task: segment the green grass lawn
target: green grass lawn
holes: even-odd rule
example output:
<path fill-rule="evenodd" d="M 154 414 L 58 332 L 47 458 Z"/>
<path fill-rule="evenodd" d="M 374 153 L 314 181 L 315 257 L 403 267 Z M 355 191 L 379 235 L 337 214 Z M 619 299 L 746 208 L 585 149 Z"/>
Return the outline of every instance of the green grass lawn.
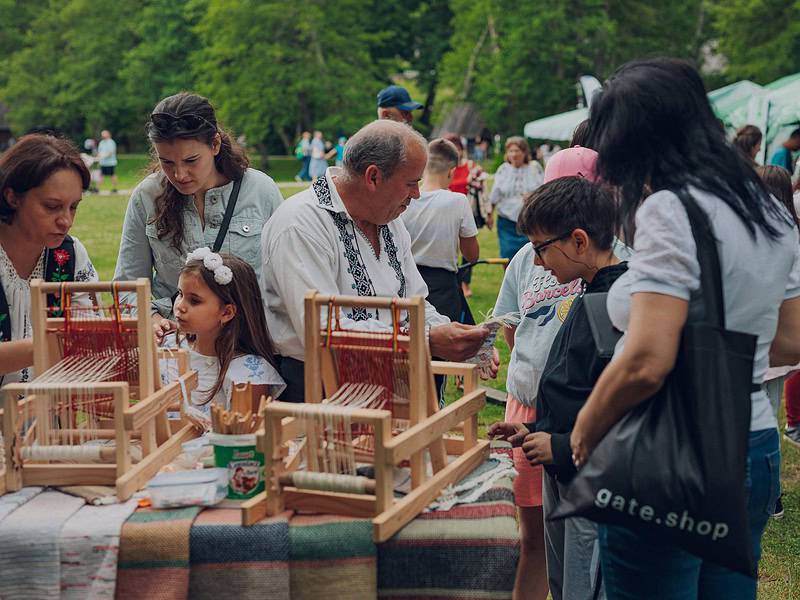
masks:
<path fill-rule="evenodd" d="M 771 520 L 764 539 L 764 553 L 760 567 L 759 598 L 767 600 L 800 600 L 800 451 L 784 442 L 783 447 L 783 498 L 786 514 L 782 520 Z M 114 269 L 127 197 L 119 195 L 105 196 L 87 196 L 81 204 L 72 232 L 85 244 L 102 279 L 111 279 Z M 493 307 L 502 280 L 503 268 L 492 265 L 479 265 L 473 270 L 471 307 L 476 320 Z M 498 257 L 497 235 L 484 229 L 479 236 L 482 257 Z M 484 384 L 499 389 L 504 389 L 509 352 L 503 341 L 498 340 L 497 344 L 501 357 L 501 366 L 498 378 Z M 503 411 L 500 407 L 488 404 L 479 417 L 482 426 L 503 418 Z M 137 163 L 133 160 L 125 165 L 126 178 L 145 165 L 145 156 Z M 304 187 L 292 185 L 280 188 L 285 198 Z M 452 383 L 448 389 L 448 398 L 455 398 L 456 392 Z M 138 179 L 134 178 L 131 188 Z"/>
<path fill-rule="evenodd" d="M 138 182 L 147 174 L 151 158 L 146 154 L 123 154 L 118 156 L 117 174 L 119 181 L 118 189 L 125 190 L 133 189 Z M 251 163 L 253 167 L 263 170 L 277 182 L 292 182 L 300 167 L 298 160 L 293 157 L 285 156 L 275 156 L 269 158 L 266 168 L 262 169 L 258 157 L 251 157 Z M 110 177 L 105 177 L 100 191 L 109 192 L 113 189 Z"/>
<path fill-rule="evenodd" d="M 119 182 L 118 189 L 123 190 L 131 190 L 149 171 L 149 165 L 152 158 L 147 154 L 120 154 L 118 158 L 117 174 Z M 299 160 L 291 156 L 270 156 L 265 167 L 257 155 L 251 155 L 251 165 L 255 168 L 262 170 L 272 177 L 278 183 L 294 182 L 294 178 L 300 168 Z M 110 177 L 104 177 L 103 183 L 99 188 L 104 192 L 112 192 L 112 183 Z M 297 188 L 289 187 L 290 191 L 298 189 L 302 189 L 302 187 Z M 486 165 L 490 167 L 489 161 L 485 161 Z M 292 195 L 284 193 L 285 196 Z"/>

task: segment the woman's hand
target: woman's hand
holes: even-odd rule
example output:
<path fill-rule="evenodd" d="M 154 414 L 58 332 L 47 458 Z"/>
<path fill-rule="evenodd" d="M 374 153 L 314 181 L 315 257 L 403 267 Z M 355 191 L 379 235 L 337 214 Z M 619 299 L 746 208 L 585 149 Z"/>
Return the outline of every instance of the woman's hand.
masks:
<path fill-rule="evenodd" d="M 154 336 L 156 344 L 160 346 L 163 342 L 165 336 L 169 333 L 177 330 L 177 323 L 164 318 L 158 313 L 153 313 L 152 317 L 153 325 L 152 324 Z"/>
<path fill-rule="evenodd" d="M 586 414 L 583 409 L 579 413 L 570 437 L 570 444 L 572 451 L 572 456 L 573 462 L 576 468 L 582 467 L 587 461 L 591 452 L 599 441 L 599 432 L 591 426 L 586 417 Z"/>
<path fill-rule="evenodd" d="M 492 230 L 494 225 L 494 212 L 492 211 L 487 214 L 485 221 L 486 223 L 486 227 L 490 230 Z"/>
<path fill-rule="evenodd" d="M 585 464 L 591 452 L 614 424 L 640 403 L 652 397 L 661 387 L 665 379 L 675 365 L 682 331 L 688 315 L 688 301 L 664 294 L 640 292 L 632 294 L 630 316 L 623 352 L 608 364 L 598 379 L 588 399 L 578 414 L 570 439 L 574 464 L 579 467 Z"/>
<path fill-rule="evenodd" d="M 490 438 L 496 438 L 498 437 L 507 441 L 514 447 L 520 447 L 529 431 L 522 423 L 502 422 L 496 422 L 489 427 L 486 435 Z"/>

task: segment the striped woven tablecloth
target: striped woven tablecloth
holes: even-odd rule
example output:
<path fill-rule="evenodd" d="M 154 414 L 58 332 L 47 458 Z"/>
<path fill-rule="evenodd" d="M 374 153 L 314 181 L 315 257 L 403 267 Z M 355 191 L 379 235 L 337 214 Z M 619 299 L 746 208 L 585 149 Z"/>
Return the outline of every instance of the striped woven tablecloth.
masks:
<path fill-rule="evenodd" d="M 519 554 L 518 536 L 511 479 L 503 477 L 484 490 L 476 500 L 447 510 L 421 514 L 392 539 L 377 546 L 373 543 L 371 521 L 321 515 L 280 515 L 247 528 L 239 526 L 239 511 L 231 509 L 207 509 L 197 514 L 193 508 L 174 511 L 137 511 L 122 530 L 117 596 L 121 598 L 247 598 L 360 600 L 375 597 L 429 599 L 481 599 L 510 598 Z"/>

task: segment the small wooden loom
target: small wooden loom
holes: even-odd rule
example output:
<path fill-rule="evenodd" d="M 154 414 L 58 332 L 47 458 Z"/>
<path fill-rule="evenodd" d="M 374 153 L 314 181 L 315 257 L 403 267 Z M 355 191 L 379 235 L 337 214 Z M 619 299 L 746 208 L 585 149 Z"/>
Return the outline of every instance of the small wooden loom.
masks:
<path fill-rule="evenodd" d="M 247 525 L 286 509 L 337 514 L 373 519 L 375 542 L 386 541 L 425 508 L 448 485 L 460 479 L 488 458 L 489 442 L 477 440 L 477 415 L 485 403 L 485 393 L 478 388 L 476 365 L 431 362 L 425 331 L 425 303 L 423 298 L 333 297 L 310 292 L 305 297 L 305 403 L 270 402 L 264 408 L 264 429 L 257 434 L 257 446 L 265 455 L 266 491 L 243 505 L 243 524 Z M 341 329 L 339 316 L 342 306 L 357 310 L 391 311 L 394 328 L 389 334 Z M 464 394 L 462 398 L 439 411 L 433 373 L 464 376 Z M 411 473 L 411 492 L 401 498 L 394 498 L 394 468 L 408 461 Z M 290 456 L 286 445 L 300 434 L 306 434 L 297 452 Z M 374 475 L 368 478 L 356 471 L 356 462 L 373 466 Z M 434 474 L 428 479 L 424 456 L 427 449 Z M 463 428 L 463 438 L 447 438 L 446 432 Z M 400 332 L 402 311 L 407 314 L 408 333 Z M 327 307 L 327 327 L 321 331 L 322 307 Z M 457 456 L 448 463 L 448 454 Z M 323 383 L 328 398 L 323 399 Z"/>
<path fill-rule="evenodd" d="M 178 380 L 161 388 L 150 311 L 140 310 L 137 317 L 123 316 L 130 307 L 119 304 L 119 292 L 135 292 L 138 307 L 150 305 L 150 281 L 144 278 L 134 282 L 95 283 L 91 282 L 46 283 L 35 279 L 31 284 L 31 314 L 33 333 L 35 378 L 31 382 L 8 384 L 2 388 L 4 441 L 6 462 L 5 485 L 9 492 L 31 485 L 115 485 L 117 498 L 125 501 L 180 452 L 182 443 L 197 436 L 191 424 L 181 424 L 173 434 L 166 411 L 197 386 L 197 373 L 187 369 L 187 356 L 176 356 L 182 374 Z M 71 298 L 74 293 L 90 293 L 96 298 L 92 307 L 72 305 Z M 46 294 L 59 294 L 62 306 L 56 310 L 47 307 Z M 132 438 L 141 439 L 141 461 L 132 456 Z M 112 303 L 103 305 L 96 300 L 97 293 L 111 293 Z"/>

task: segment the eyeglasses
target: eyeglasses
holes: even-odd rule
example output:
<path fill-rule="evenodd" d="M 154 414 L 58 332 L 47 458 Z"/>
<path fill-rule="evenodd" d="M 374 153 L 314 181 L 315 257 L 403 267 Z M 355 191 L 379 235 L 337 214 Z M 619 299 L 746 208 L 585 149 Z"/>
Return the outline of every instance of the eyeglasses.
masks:
<path fill-rule="evenodd" d="M 542 260 L 542 252 L 550 245 L 556 242 L 563 240 L 567 238 L 572 234 L 572 230 L 559 236 L 551 238 L 537 245 L 533 245 L 533 249 L 536 255 Z"/>
<path fill-rule="evenodd" d="M 169 132 L 177 130 L 193 131 L 198 130 L 207 126 L 215 130 L 218 128 L 206 119 L 198 115 L 192 114 L 184 114 L 178 116 L 163 112 L 158 112 L 150 114 L 150 120 L 157 129 L 163 132 Z"/>

